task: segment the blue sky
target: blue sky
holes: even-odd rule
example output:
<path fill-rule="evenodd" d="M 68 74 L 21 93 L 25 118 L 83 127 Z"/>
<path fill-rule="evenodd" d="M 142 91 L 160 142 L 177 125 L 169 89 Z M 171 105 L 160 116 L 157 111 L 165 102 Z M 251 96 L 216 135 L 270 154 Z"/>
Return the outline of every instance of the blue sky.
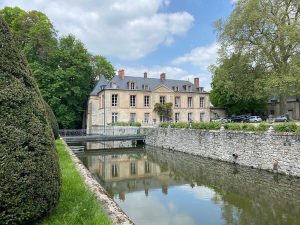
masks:
<path fill-rule="evenodd" d="M 26 10 L 39 10 L 43 12 L 50 18 L 60 35 L 73 34 L 81 40 L 90 52 L 103 55 L 110 60 L 116 69 L 124 68 L 126 75 L 137 76 L 142 76 L 146 70 L 150 77 L 159 77 L 160 73 L 165 72 L 168 78 L 190 80 L 194 77 L 200 77 L 201 85 L 210 90 L 211 75 L 206 67 L 216 61 L 218 45 L 216 41 L 213 24 L 217 19 L 228 17 L 234 7 L 234 0 L 140 0 L 136 1 L 128 0 L 54 0 L 50 1 L 42 0 L 1 0 L 0 7 L 9 6 L 18 6 Z"/>

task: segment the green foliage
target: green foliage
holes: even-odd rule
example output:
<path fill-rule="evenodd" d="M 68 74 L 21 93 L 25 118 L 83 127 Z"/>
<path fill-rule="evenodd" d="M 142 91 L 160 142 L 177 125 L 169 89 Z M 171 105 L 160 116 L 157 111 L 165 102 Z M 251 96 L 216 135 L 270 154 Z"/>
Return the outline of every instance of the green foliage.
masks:
<path fill-rule="evenodd" d="M 172 114 L 172 108 L 173 104 L 170 102 L 168 103 L 163 104 L 159 103 L 155 103 L 154 108 L 154 112 L 155 112 L 160 116 L 161 116 L 167 121 L 171 120 L 173 112 Z"/>
<path fill-rule="evenodd" d="M 257 92 L 258 95 L 265 94 L 271 96 L 275 95 L 280 97 L 280 114 L 286 114 L 286 96 L 300 91 L 299 75 L 300 71 L 299 66 L 300 44 L 299 40 L 300 32 L 299 20 L 300 8 L 300 4 L 299 0 L 292 0 L 288 1 L 282 0 L 248 0 L 246 1 L 238 1 L 232 13 L 226 21 L 219 20 L 216 24 L 220 43 L 222 47 L 220 57 L 222 59 L 227 57 L 233 53 L 238 53 L 247 54 L 252 65 L 261 66 L 267 72 L 261 79 L 256 82 L 262 93 Z M 295 91 L 291 86 L 298 88 Z M 297 81 L 295 84 L 295 77 Z"/>
<path fill-rule="evenodd" d="M 111 80 L 115 75 L 115 70 L 111 63 L 104 57 L 102 56 L 97 55 L 95 56 L 91 56 L 91 60 L 92 72 L 94 79 L 95 80 L 101 76 L 104 76 L 107 80 Z"/>
<path fill-rule="evenodd" d="M 166 128 L 170 127 L 173 128 L 187 128 L 198 129 L 215 130 L 219 130 L 221 127 L 221 123 L 217 122 L 194 122 L 190 123 L 186 122 L 178 122 L 174 123 L 168 122 L 167 122 L 160 123 L 159 127 Z"/>
<path fill-rule="evenodd" d="M 62 182 L 61 195 L 59 203 L 57 208 L 56 208 L 51 216 L 42 221 L 41 225 L 69 225 L 73 224 L 80 225 L 94 225 L 98 224 L 107 225 L 112 223 L 109 218 L 99 204 L 94 195 L 84 183 L 83 179 L 75 168 L 74 164 L 66 150 L 61 140 L 56 140 L 56 147 L 58 152 L 60 165 L 62 176 Z"/>
<path fill-rule="evenodd" d="M 257 114 L 261 114 L 264 110 L 266 105 L 267 99 L 265 95 L 262 97 L 257 95 L 258 92 L 262 93 L 255 84 L 256 82 L 264 73 L 262 69 L 259 66 L 253 67 L 249 58 L 238 54 L 233 54 L 231 57 L 220 60 L 220 65 L 211 67 L 213 75 L 212 82 L 212 90 L 210 94 L 210 99 L 213 105 L 219 107 L 225 108 L 228 114 L 232 115 L 233 114 L 238 115 L 248 113 Z"/>
<path fill-rule="evenodd" d="M 224 126 L 225 130 L 243 131 L 259 131 L 263 132 L 268 130 L 269 126 L 269 125 L 265 123 L 261 123 L 257 126 L 253 124 L 245 123 L 225 123 Z"/>
<path fill-rule="evenodd" d="M 141 125 L 141 123 L 139 122 L 114 122 L 116 123 L 112 123 L 111 126 L 129 126 L 140 127 Z"/>
<path fill-rule="evenodd" d="M 0 15 L 0 113 L 0 157 L 1 161 L 0 166 L 0 224 L 32 224 L 37 220 L 51 212 L 58 202 L 60 194 L 60 173 L 57 155 L 55 149 L 53 135 L 45 111 L 43 100 L 35 82 L 30 75 L 30 71 L 27 67 L 27 63 L 22 56 L 16 46 L 12 36 L 4 20 Z"/>
<path fill-rule="evenodd" d="M 58 139 L 59 137 L 59 128 L 58 123 L 54 114 L 50 106 L 44 101 L 44 104 L 46 112 L 48 119 L 50 125 L 55 139 Z"/>
<path fill-rule="evenodd" d="M 38 11 L 31 11 L 27 12 L 17 7 L 13 8 L 9 7 L 5 7 L 0 12 L 8 23 L 16 40 L 18 45 L 26 56 L 33 75 L 37 82 L 43 97 L 51 107 L 57 117 L 60 128 L 81 128 L 83 116 L 87 99 L 96 82 L 96 78 L 101 74 L 110 79 L 114 74 L 114 69 L 110 63 L 102 56 L 91 56 L 87 51 L 82 43 L 72 35 L 65 36 L 58 39 L 54 28 L 48 17 L 44 14 Z"/>
<path fill-rule="evenodd" d="M 299 125 L 298 127 L 295 123 L 291 122 L 286 122 L 284 123 L 276 124 L 273 126 L 274 130 L 274 131 L 279 132 L 295 132 L 299 130 Z"/>

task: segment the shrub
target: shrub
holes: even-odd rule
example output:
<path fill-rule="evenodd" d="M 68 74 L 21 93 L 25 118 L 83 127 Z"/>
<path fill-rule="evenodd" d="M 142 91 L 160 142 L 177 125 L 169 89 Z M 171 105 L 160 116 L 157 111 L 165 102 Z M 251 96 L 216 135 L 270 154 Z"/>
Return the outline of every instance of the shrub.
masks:
<path fill-rule="evenodd" d="M 244 123 L 239 126 L 241 126 L 241 130 L 248 131 L 256 131 L 257 129 L 257 127 L 255 125 L 246 123 Z"/>
<path fill-rule="evenodd" d="M 32 224 L 37 220 L 51 212 L 58 202 L 60 193 L 60 173 L 57 154 L 55 148 L 53 135 L 46 115 L 43 100 L 36 84 L 30 75 L 30 71 L 27 67 L 26 62 L 16 47 L 8 28 L 2 17 L 0 17 L 0 110 L 0 173 L 0 224 Z"/>
<path fill-rule="evenodd" d="M 267 131 L 269 129 L 269 125 L 267 123 L 263 122 L 259 124 L 257 128 L 257 131 Z"/>
<path fill-rule="evenodd" d="M 190 123 L 184 122 L 177 122 L 175 123 L 174 124 L 174 128 L 189 128 L 190 127 Z"/>
<path fill-rule="evenodd" d="M 164 128 L 168 128 L 170 126 L 174 126 L 174 124 L 169 122 L 163 122 L 159 124 L 159 127 Z"/>
<path fill-rule="evenodd" d="M 46 112 L 48 119 L 49 122 L 55 139 L 58 139 L 59 137 L 59 128 L 57 120 L 53 112 L 53 111 L 49 105 L 44 101 L 44 104 Z"/>
<path fill-rule="evenodd" d="M 277 124 L 273 126 L 274 130 L 277 132 L 296 132 L 298 128 L 296 124 L 292 122 L 284 122 L 286 123 Z"/>
<path fill-rule="evenodd" d="M 132 122 L 131 121 L 130 126 L 140 127 L 141 125 L 141 123 L 139 122 Z"/>
<path fill-rule="evenodd" d="M 228 130 L 242 130 L 241 124 L 237 123 L 226 123 L 224 126 L 225 129 Z"/>
<path fill-rule="evenodd" d="M 221 123 L 219 122 L 208 122 L 210 123 L 206 123 L 207 128 L 205 129 L 212 130 L 220 130 L 221 126 Z"/>

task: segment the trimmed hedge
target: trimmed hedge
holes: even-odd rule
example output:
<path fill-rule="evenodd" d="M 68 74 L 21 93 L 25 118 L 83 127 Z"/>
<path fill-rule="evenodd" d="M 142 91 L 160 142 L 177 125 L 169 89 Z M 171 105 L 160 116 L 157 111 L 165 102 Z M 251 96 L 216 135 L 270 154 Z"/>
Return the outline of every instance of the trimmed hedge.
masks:
<path fill-rule="evenodd" d="M 300 130 L 300 126 L 297 126 L 295 123 L 291 122 L 284 122 L 286 123 L 275 124 L 273 127 L 276 132 L 299 132 Z"/>
<path fill-rule="evenodd" d="M 224 126 L 224 127 L 226 130 L 243 131 L 261 131 L 263 132 L 268 130 L 269 129 L 269 125 L 266 123 L 261 123 L 257 126 L 253 125 L 255 124 L 245 123 L 226 123 Z"/>
<path fill-rule="evenodd" d="M 141 123 L 139 122 L 114 122 L 116 123 L 112 123 L 111 126 L 129 126 L 140 127 L 141 125 Z"/>
<path fill-rule="evenodd" d="M 166 128 L 170 127 L 173 128 L 188 128 L 197 129 L 214 130 L 219 130 L 221 127 L 221 123 L 219 122 L 194 122 L 190 123 L 186 122 L 178 122 L 174 123 L 168 122 L 167 122 L 160 123 L 159 127 Z"/>
<path fill-rule="evenodd" d="M 57 120 L 53 111 L 49 105 L 44 101 L 44 104 L 46 112 L 48 119 L 49 122 L 55 139 L 58 139 L 59 137 L 59 126 Z"/>
<path fill-rule="evenodd" d="M 32 78 L 26 62 L 16 47 L 7 25 L 0 15 L 0 122 L 0 220 L 0 224 L 4 225 L 13 224 L 33 224 L 42 217 L 51 212 L 58 202 L 60 194 L 60 172 L 57 154 L 55 148 L 53 135 L 46 115 L 43 100 L 36 84 Z"/>

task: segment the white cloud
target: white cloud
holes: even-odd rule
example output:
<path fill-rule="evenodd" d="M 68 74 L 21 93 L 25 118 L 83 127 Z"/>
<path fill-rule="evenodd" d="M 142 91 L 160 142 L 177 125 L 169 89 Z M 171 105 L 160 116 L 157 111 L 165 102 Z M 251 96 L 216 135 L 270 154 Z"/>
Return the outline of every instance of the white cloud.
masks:
<path fill-rule="evenodd" d="M 137 59 L 145 56 L 151 52 L 155 51 L 160 44 L 171 45 L 174 40 L 174 36 L 180 36 L 185 34 L 192 26 L 194 19 L 192 15 L 186 12 L 164 13 L 158 11 L 163 7 L 168 7 L 170 0 L 141 0 L 137 1 L 127 0 L 103 0 L 99 1 L 87 0 L 54 0 L 50 1 L 42 0 L 2 0 L 0 4 L 0 8 L 7 6 L 18 6 L 26 10 L 31 10 L 35 9 L 44 12 L 53 22 L 60 35 L 72 33 L 84 42 L 89 50 L 94 53 L 112 56 L 122 59 Z"/>
<path fill-rule="evenodd" d="M 172 61 L 172 64 L 177 65 L 186 64 L 188 63 L 199 67 L 203 70 L 207 70 L 208 66 L 215 63 L 218 55 L 217 54 L 219 47 L 219 43 L 218 45 L 216 42 L 209 45 L 205 46 L 198 47 L 193 49 L 188 53 L 184 54 L 184 55 L 177 58 Z"/>

